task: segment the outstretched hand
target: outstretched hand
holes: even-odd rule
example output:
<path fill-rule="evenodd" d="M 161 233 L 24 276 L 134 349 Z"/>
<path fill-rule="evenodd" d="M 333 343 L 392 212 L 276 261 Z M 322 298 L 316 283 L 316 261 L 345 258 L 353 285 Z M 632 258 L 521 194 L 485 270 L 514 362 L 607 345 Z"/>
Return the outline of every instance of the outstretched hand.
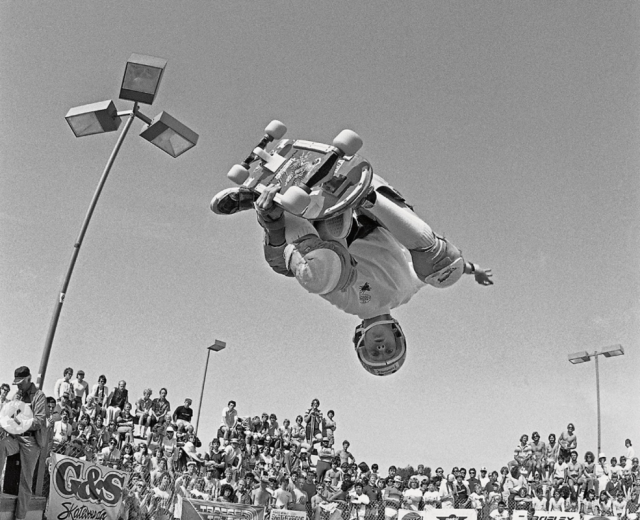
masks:
<path fill-rule="evenodd" d="M 279 192 L 280 186 L 278 185 L 270 185 L 262 192 L 254 203 L 256 211 L 266 220 L 270 220 L 273 221 L 278 219 L 283 215 L 284 210 L 273 202 L 276 194 Z"/>
<path fill-rule="evenodd" d="M 484 269 L 477 267 L 474 274 L 475 279 L 478 284 L 486 286 L 493 285 L 492 277 L 492 273 L 491 269 Z"/>

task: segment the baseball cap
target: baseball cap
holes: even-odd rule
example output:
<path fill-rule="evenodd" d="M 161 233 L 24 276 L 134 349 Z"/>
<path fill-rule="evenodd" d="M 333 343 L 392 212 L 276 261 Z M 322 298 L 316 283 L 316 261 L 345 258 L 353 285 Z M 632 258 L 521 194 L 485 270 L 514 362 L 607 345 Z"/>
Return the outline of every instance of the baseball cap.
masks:
<path fill-rule="evenodd" d="M 402 477 L 401 477 L 398 475 L 397 474 L 394 478 L 394 482 L 402 482 Z"/>
<path fill-rule="evenodd" d="M 29 368 L 26 366 L 22 366 L 18 368 L 17 368 L 14 373 L 14 379 L 13 384 L 18 384 L 31 375 Z"/>
<path fill-rule="evenodd" d="M 169 426 L 166 430 L 166 432 L 173 432 L 175 431 L 172 426 Z"/>
<path fill-rule="evenodd" d="M 189 466 L 197 466 L 197 463 L 194 461 L 188 461 L 186 465 Z"/>
<path fill-rule="evenodd" d="M 487 468 L 484 466 L 482 466 L 480 470 L 481 471 L 487 471 Z"/>

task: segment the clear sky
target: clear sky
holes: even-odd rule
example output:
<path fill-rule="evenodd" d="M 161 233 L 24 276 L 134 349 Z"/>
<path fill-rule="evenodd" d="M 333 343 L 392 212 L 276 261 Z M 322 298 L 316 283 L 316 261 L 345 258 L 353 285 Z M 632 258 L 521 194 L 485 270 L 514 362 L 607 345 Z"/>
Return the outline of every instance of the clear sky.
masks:
<path fill-rule="evenodd" d="M 208 345 L 220 338 L 228 347 L 211 358 L 202 409 L 201 436 L 210 440 L 227 400 L 236 399 L 241 415 L 275 412 L 280 420 L 304 412 L 316 396 L 323 411 L 336 410 L 337 440 L 350 439 L 355 458 L 381 464 L 499 466 L 508 460 L 522 433 L 559 434 L 570 420 L 575 423 L 579 451 L 596 450 L 596 401 L 594 363 L 572 366 L 566 354 L 621 343 L 627 354 L 600 362 L 603 449 L 608 456 L 622 454 L 627 436 L 640 446 L 639 387 L 640 170 L 640 5 L 635 2 L 360 1 L 252 2 L 227 2 L 26 2 L 0 2 L 0 381 L 11 381 L 15 367 L 25 364 L 37 371 L 51 314 L 84 216 L 117 134 L 75 138 L 63 117 L 71 107 L 112 98 L 122 111 L 132 104 L 117 100 L 124 64 L 132 52 L 169 60 L 155 104 L 141 110 L 151 118 L 164 109 L 200 134 L 198 146 L 175 160 L 137 136 L 142 122 L 135 121 L 113 168 L 81 250 L 62 313 L 44 387 L 48 393 L 66 366 L 84 370 L 91 385 L 104 373 L 110 387 L 123 378 L 136 399 L 148 385 L 155 391 L 166 385 L 173 408 L 191 396 L 197 409 Z M 468 259 L 493 269 L 495 285 L 485 289 L 467 278 L 445 292 L 427 287 L 395 313 L 408 337 L 409 359 L 400 373 L 379 379 L 359 368 L 350 340 L 357 320 L 271 271 L 262 258 L 261 232 L 251 212 L 227 218 L 213 215 L 207 206 L 214 193 L 231 185 L 225 172 L 248 154 L 272 118 L 287 123 L 289 137 L 328 142 L 344 127 L 357 131 L 364 139 L 363 155 L 414 204 L 420 216 L 462 249 Z"/>

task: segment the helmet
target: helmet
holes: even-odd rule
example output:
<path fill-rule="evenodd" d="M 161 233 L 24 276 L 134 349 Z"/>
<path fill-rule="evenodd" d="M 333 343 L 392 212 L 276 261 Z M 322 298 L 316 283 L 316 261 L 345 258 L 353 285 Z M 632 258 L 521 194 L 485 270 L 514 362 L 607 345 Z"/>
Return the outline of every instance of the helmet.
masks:
<path fill-rule="evenodd" d="M 374 375 L 383 376 L 392 374 L 399 370 L 404 363 L 406 358 L 406 338 L 396 319 L 390 319 L 377 321 L 366 327 L 362 324 L 356 327 L 353 340 L 356 352 L 359 360 L 363 367 L 370 373 Z M 391 324 L 394 335 L 396 339 L 396 352 L 392 358 L 384 361 L 373 361 L 369 359 L 365 359 L 364 350 L 364 339 L 366 332 L 375 325 Z"/>

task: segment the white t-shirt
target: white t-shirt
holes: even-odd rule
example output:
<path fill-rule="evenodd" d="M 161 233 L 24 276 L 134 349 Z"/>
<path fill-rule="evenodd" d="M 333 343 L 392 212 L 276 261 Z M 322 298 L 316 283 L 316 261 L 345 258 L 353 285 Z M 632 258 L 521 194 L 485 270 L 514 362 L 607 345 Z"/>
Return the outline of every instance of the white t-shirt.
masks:
<path fill-rule="evenodd" d="M 384 314 L 388 314 L 390 310 L 408 302 L 417 291 L 426 285 L 415 274 L 409 251 L 396 240 L 387 229 L 378 227 L 365 238 L 354 241 L 349 247 L 349 253 L 358 261 L 356 282 L 344 291 L 335 290 L 322 297 L 348 314 L 356 315 L 362 319 L 371 318 Z"/>
<path fill-rule="evenodd" d="M 508 520 L 509 518 L 509 513 L 507 509 L 504 509 L 502 513 L 500 513 L 498 509 L 496 509 L 490 513 L 490 517 L 494 520 Z"/>
<path fill-rule="evenodd" d="M 238 413 L 235 407 L 231 410 L 226 406 L 222 411 L 222 420 L 221 425 L 226 426 L 230 428 L 234 425 L 238 415 Z"/>
<path fill-rule="evenodd" d="M 419 488 L 407 488 L 403 494 L 405 498 L 407 508 L 411 510 L 417 511 L 421 498 L 422 500 L 423 494 Z"/>

